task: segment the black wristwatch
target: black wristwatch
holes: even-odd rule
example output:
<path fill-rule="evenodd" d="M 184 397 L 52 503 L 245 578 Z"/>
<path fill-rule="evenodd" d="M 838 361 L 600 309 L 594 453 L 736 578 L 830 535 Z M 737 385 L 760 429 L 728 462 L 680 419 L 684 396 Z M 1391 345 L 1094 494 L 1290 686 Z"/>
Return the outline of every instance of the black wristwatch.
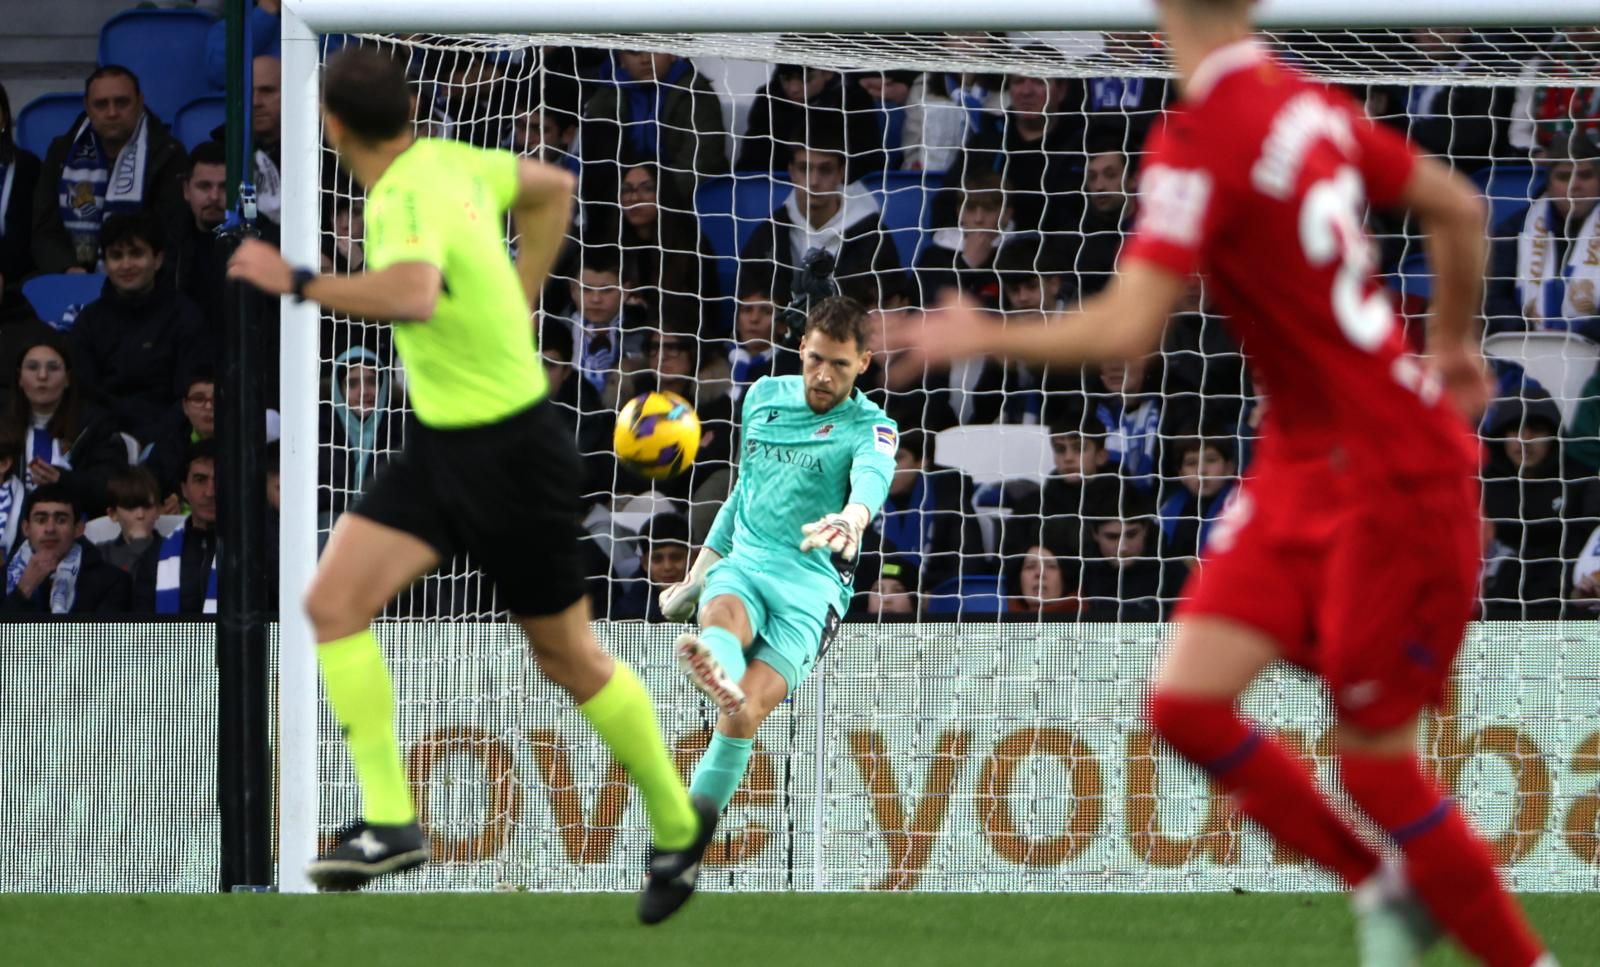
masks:
<path fill-rule="evenodd" d="M 294 269 L 292 273 L 291 292 L 297 304 L 306 301 L 305 289 L 318 275 L 315 271 L 306 267 L 299 267 Z"/>

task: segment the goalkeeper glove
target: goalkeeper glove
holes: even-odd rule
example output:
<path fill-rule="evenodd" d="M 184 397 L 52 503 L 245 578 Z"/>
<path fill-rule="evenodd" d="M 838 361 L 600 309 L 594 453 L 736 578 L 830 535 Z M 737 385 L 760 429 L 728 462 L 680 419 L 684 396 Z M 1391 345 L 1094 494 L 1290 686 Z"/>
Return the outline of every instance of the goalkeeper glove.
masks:
<path fill-rule="evenodd" d="M 848 561 L 856 557 L 861 536 L 869 519 L 870 515 L 862 505 L 850 504 L 839 513 L 827 515 L 815 522 L 803 525 L 802 532 L 805 536 L 800 545 L 801 552 L 809 552 L 815 549 L 824 548 Z"/>
<path fill-rule="evenodd" d="M 681 622 L 690 620 L 695 614 L 706 575 L 712 565 L 721 559 L 721 555 L 707 547 L 703 547 L 685 579 L 662 590 L 660 594 L 659 603 L 662 614 L 668 621 Z"/>

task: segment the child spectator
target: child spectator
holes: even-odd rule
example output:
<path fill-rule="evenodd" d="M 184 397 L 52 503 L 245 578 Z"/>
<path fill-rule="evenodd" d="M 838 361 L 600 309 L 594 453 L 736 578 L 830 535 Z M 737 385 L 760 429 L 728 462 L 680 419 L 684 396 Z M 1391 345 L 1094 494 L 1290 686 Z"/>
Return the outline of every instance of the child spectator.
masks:
<path fill-rule="evenodd" d="M 213 441 L 202 441 L 190 447 L 184 469 L 180 495 L 191 511 L 175 530 L 146 549 L 132 569 L 133 604 L 135 612 L 168 615 L 213 614 L 217 611 L 215 449 Z"/>
<path fill-rule="evenodd" d="M 1189 437 L 1178 441 L 1173 448 L 1172 466 L 1176 473 L 1176 486 L 1170 488 L 1158 511 L 1163 555 L 1172 558 L 1198 558 L 1213 525 L 1221 514 L 1237 483 L 1237 464 L 1232 445 L 1226 441 L 1213 438 Z"/>
<path fill-rule="evenodd" d="M 1143 490 L 1153 491 L 1157 481 L 1160 441 L 1175 435 L 1172 427 L 1198 425 L 1196 394 L 1166 382 L 1162 357 L 1157 353 L 1140 359 L 1102 364 L 1092 372 L 1085 388 L 1090 411 L 1107 430 L 1106 450 L 1121 476 Z"/>
<path fill-rule="evenodd" d="M 851 607 L 851 617 L 865 616 L 880 619 L 886 616 L 915 616 L 918 611 L 919 572 L 914 565 L 896 556 L 877 556 L 876 563 L 865 555 L 857 579 L 858 583 L 870 580 L 868 587 L 854 596 Z"/>
<path fill-rule="evenodd" d="M 1116 475 L 1108 470 L 1109 455 L 1106 449 L 1106 429 L 1093 414 L 1066 416 L 1051 431 L 1050 444 L 1053 456 L 1052 472 L 1038 492 L 1020 492 L 1012 502 L 1014 514 L 1043 517 L 1052 531 L 1052 545 L 1061 557 L 1084 558 L 1088 525 L 1085 508 L 1104 501 L 1096 490 L 1116 486 Z"/>
<path fill-rule="evenodd" d="M 659 608 L 659 595 L 663 589 L 683 580 L 688 571 L 689 555 L 689 521 L 681 515 L 674 513 L 660 513 L 647 520 L 640 537 L 647 542 L 648 549 L 641 555 L 641 578 L 625 582 L 626 588 L 613 597 L 611 616 L 615 618 L 640 618 L 654 622 L 666 621 Z"/>
<path fill-rule="evenodd" d="M 735 322 L 736 343 L 729 356 L 732 385 L 730 397 L 737 402 L 749 386 L 763 376 L 772 374 L 774 370 L 777 336 L 775 330 L 776 313 L 769 286 L 763 280 L 751 278 L 746 280 L 739 291 Z"/>
<path fill-rule="evenodd" d="M 32 200 L 40 178 L 41 162 L 37 157 L 19 147 L 14 139 L 14 118 L 6 88 L 0 83 L 0 207 L 0 267 L 0 323 L 32 316 L 32 311 L 21 294 L 21 283 L 35 268 L 32 248 Z"/>
<path fill-rule="evenodd" d="M 4 570 L 4 597 L 0 601 L 0 611 L 9 617 L 29 615 L 116 614 L 129 610 L 129 578 L 124 572 L 105 563 L 94 546 L 82 539 L 81 510 L 71 489 L 60 483 L 41 485 L 29 494 L 22 508 L 22 541 Z"/>
<path fill-rule="evenodd" d="M 1044 245 L 1039 235 L 1027 235 L 1007 239 L 995 256 L 994 267 L 999 276 L 1001 287 L 1000 308 L 1009 313 L 1059 312 L 1069 308 L 1074 289 L 1067 285 L 1067 270 L 1061 259 L 1058 245 Z"/>
<path fill-rule="evenodd" d="M 834 277 L 842 287 L 862 284 L 875 275 L 881 291 L 904 284 L 887 281 L 884 277 L 903 275 L 895 244 L 883 226 L 878 196 L 856 183 L 847 184 L 846 157 L 837 131 L 813 131 L 810 143 L 792 151 L 787 172 L 795 187 L 789 198 L 758 226 L 740 253 L 740 287 L 750 284 L 767 285 L 776 304 L 786 305 L 791 301 L 793 276 L 809 252 L 816 250 L 828 252 L 835 260 Z"/>
<path fill-rule="evenodd" d="M 148 214 L 136 213 L 109 217 L 102 232 L 108 276 L 100 298 L 84 307 L 73 326 L 72 340 L 78 368 L 77 377 L 81 389 L 109 408 L 121 428 L 142 441 L 153 440 L 176 407 L 191 372 L 211 359 L 211 345 L 195 305 L 157 277 L 164 261 L 165 242 L 160 224 Z"/>
<path fill-rule="evenodd" d="M 126 573 L 132 571 L 134 565 L 155 540 L 155 526 L 159 513 L 160 494 L 156 478 L 143 466 L 120 468 L 108 481 L 109 506 L 105 513 L 120 526 L 120 534 L 114 539 L 95 545 L 104 561 Z"/>
<path fill-rule="evenodd" d="M 993 267 L 1003 232 L 1010 220 L 1003 181 L 997 173 L 983 169 L 970 171 L 963 183 L 958 225 L 934 232 L 929 245 L 918 259 L 916 273 L 923 304 L 931 306 L 942 299 L 947 290 L 953 289 L 986 303 L 998 303 L 1000 296 L 1000 280 Z"/>
<path fill-rule="evenodd" d="M 27 491 L 49 483 L 62 483 L 70 489 L 78 506 L 106 507 L 106 481 L 116 468 L 128 465 L 128 452 L 109 415 L 82 400 L 76 384 L 71 352 L 52 334 L 26 340 L 22 346 L 10 404 L 0 424 L 6 434 L 23 440 L 20 470 Z"/>
<path fill-rule="evenodd" d="M 26 493 L 20 469 L 22 461 L 22 439 L 8 427 L 0 426 L 0 566 L 4 565 L 17 540 Z"/>
<path fill-rule="evenodd" d="M 1106 502 L 1092 512 L 1094 545 L 1099 554 L 1085 562 L 1080 593 L 1085 603 L 1084 619 L 1094 621 L 1159 621 L 1168 619 L 1187 575 L 1187 567 L 1180 561 L 1162 560 L 1156 555 L 1154 513 L 1147 496 L 1137 490 L 1126 490 L 1112 502 Z"/>
<path fill-rule="evenodd" d="M 189 213 L 180 191 L 188 154 L 160 120 L 146 110 L 137 77 L 123 66 L 107 65 L 97 68 L 85 82 L 85 113 L 49 145 L 33 201 L 33 253 L 40 272 L 81 272 L 94 270 L 102 250 L 101 227 L 109 215 L 146 211 L 162 226 L 167 237 L 178 238 Z"/>
<path fill-rule="evenodd" d="M 574 350 L 579 375 L 594 388 L 609 405 L 616 405 L 623 354 L 636 355 L 642 350 L 643 332 L 624 331 L 623 295 L 620 254 L 614 246 L 601 246 L 581 251 L 582 265 L 569 282 L 571 301 L 577 308 L 568 321 L 572 331 Z"/>

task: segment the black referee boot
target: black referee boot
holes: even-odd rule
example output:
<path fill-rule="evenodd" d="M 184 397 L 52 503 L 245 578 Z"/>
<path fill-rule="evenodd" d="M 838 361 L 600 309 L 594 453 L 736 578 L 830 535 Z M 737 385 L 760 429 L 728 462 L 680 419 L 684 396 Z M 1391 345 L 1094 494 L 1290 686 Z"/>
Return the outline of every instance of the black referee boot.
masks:
<path fill-rule="evenodd" d="M 695 891 L 703 856 L 714 837 L 719 811 L 715 803 L 704 796 L 694 796 L 691 801 L 700 821 L 700 829 L 694 841 L 685 849 L 676 851 L 654 850 L 650 862 L 650 867 L 638 907 L 639 918 L 645 925 L 654 925 L 668 918 L 687 902 Z"/>
<path fill-rule="evenodd" d="M 336 848 L 309 864 L 307 875 L 322 892 L 341 892 L 358 890 L 374 878 L 415 868 L 425 863 L 429 856 L 429 841 L 417 822 L 401 825 L 380 825 L 358 822 L 345 827 L 338 835 Z"/>

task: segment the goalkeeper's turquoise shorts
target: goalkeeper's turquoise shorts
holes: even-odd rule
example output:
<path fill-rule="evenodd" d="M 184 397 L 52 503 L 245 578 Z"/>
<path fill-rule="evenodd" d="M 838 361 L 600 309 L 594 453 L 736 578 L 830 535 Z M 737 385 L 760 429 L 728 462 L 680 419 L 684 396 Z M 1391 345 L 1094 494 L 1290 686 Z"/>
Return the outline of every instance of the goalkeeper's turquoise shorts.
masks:
<path fill-rule="evenodd" d="M 753 631 L 752 643 L 745 650 L 746 661 L 762 661 L 781 673 L 791 694 L 811 671 L 836 634 L 840 618 L 848 603 L 848 593 L 836 581 L 789 564 L 781 570 L 739 556 L 737 552 L 711 566 L 700 596 L 701 607 L 720 595 L 731 595 L 743 603 Z"/>

